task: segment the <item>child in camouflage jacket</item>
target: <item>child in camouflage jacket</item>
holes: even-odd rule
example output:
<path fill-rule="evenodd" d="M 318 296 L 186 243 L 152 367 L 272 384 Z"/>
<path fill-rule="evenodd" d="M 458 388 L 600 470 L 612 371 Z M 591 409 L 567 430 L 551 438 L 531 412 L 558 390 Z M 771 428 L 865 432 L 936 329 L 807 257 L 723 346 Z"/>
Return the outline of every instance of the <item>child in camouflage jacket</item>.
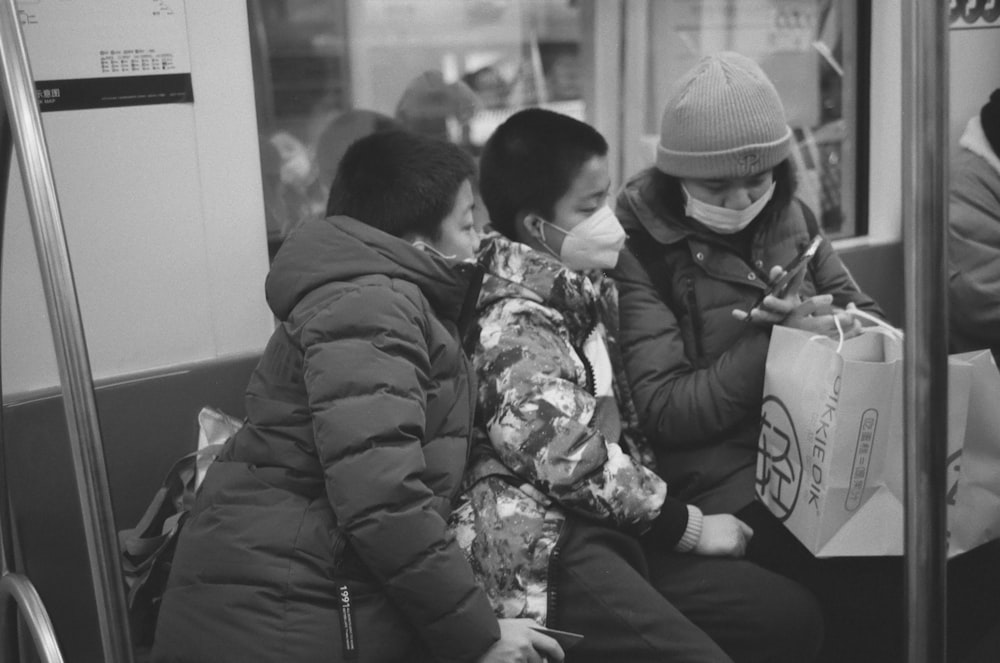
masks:
<path fill-rule="evenodd" d="M 473 360 L 479 380 L 477 423 L 479 434 L 461 502 L 451 519 L 456 536 L 500 617 L 530 617 L 543 625 L 579 632 L 586 637 L 569 653 L 570 660 L 687 661 L 810 661 L 818 648 L 822 626 L 816 601 L 798 585 L 743 560 L 724 558 L 741 557 L 753 531 L 729 514 L 708 515 L 669 496 L 665 482 L 656 473 L 651 449 L 639 430 L 616 340 L 618 319 L 616 287 L 601 271 L 615 266 L 625 235 L 605 203 L 610 186 L 605 139 L 587 124 L 547 111 L 531 108 L 513 115 L 490 137 L 480 161 L 480 189 L 494 230 L 481 245 L 478 259 L 486 274 L 477 309 Z"/>

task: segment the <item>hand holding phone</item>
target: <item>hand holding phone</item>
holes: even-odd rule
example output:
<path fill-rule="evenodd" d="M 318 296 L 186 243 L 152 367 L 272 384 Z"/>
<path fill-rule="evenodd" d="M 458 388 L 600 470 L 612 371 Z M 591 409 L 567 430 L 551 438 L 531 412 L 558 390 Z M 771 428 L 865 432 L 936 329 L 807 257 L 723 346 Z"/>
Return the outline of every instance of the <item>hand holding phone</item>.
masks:
<path fill-rule="evenodd" d="M 773 282 L 763 296 L 772 295 L 780 298 L 784 298 L 793 279 L 805 269 L 809 262 L 815 255 L 822 241 L 822 235 L 816 235 L 808 245 L 802 249 L 798 255 L 784 267 L 781 275 Z"/>
<path fill-rule="evenodd" d="M 736 316 L 745 319 L 748 323 L 752 321 L 751 312 L 762 305 L 766 297 L 772 295 L 780 299 L 785 298 L 788 294 L 789 288 L 795 280 L 805 269 L 810 261 L 815 255 L 823 239 L 821 235 L 816 235 L 810 243 L 801 250 L 795 258 L 784 266 L 780 274 L 758 298 L 748 311 L 737 311 L 743 315 Z"/>

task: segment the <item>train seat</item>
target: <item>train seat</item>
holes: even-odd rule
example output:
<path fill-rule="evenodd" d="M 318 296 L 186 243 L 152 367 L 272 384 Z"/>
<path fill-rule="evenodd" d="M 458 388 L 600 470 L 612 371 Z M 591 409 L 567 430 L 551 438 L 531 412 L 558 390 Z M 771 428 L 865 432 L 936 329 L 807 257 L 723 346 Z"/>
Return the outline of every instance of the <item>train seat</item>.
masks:
<path fill-rule="evenodd" d="M 35 585 L 51 617 L 66 663 L 97 663 L 102 660 L 98 626 L 83 524 L 61 396 L 56 390 L 44 393 L 9 396 L 3 407 L 4 464 L 13 511 L 18 516 L 13 528 L 18 567 Z M 95 389 L 116 529 L 135 526 L 175 459 L 197 447 L 197 412 L 209 404 L 237 417 L 244 417 L 243 392 L 260 355 L 248 355 L 219 359 L 100 382 Z"/>

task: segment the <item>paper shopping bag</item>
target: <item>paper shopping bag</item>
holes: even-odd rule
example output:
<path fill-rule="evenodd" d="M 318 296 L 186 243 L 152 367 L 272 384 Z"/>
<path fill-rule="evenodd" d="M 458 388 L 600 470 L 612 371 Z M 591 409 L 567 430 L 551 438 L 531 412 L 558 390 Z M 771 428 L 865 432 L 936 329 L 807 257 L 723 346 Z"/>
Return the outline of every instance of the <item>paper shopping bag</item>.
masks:
<path fill-rule="evenodd" d="M 831 341 L 780 327 L 774 330 L 767 364 L 758 465 L 758 496 L 816 556 L 902 555 L 903 541 L 902 368 L 900 338 L 882 337 L 881 343 L 868 333 L 845 342 L 841 353 Z M 952 356 L 949 362 L 949 407 L 948 438 L 948 502 L 949 557 L 996 538 L 1000 532 L 1000 399 L 1000 375 L 988 351 Z"/>
<path fill-rule="evenodd" d="M 983 350 L 955 355 L 949 357 L 949 435 L 947 511 L 949 557 L 964 552 L 1000 537 L 1000 376 L 991 351 Z"/>
<path fill-rule="evenodd" d="M 799 330 L 778 326 L 773 329 L 766 366 L 757 469 L 757 495 L 809 550 L 821 556 L 826 545 L 879 490 L 889 448 L 894 432 L 891 422 L 900 414 L 901 345 L 898 339 L 872 331 L 846 341 L 838 353 L 837 343 Z"/>
<path fill-rule="evenodd" d="M 1000 401 L 1000 374 L 989 351 L 985 350 L 949 356 L 948 391 L 947 490 L 945 497 L 947 530 L 947 555 L 952 558 L 1000 536 Z M 820 555 L 825 556 L 858 555 L 900 555 L 903 551 L 904 488 L 903 476 L 902 420 L 899 419 L 888 449 L 882 479 L 883 485 L 877 492 L 826 545 Z"/>

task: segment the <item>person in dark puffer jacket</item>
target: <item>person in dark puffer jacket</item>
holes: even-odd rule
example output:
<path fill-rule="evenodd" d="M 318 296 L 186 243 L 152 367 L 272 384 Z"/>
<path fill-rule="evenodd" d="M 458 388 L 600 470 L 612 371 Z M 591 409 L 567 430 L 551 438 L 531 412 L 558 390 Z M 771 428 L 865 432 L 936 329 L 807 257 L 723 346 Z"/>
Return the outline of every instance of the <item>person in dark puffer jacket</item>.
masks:
<path fill-rule="evenodd" d="M 852 306 L 881 316 L 878 304 L 861 291 L 826 238 L 787 297 L 759 299 L 788 262 L 821 230 L 811 212 L 795 196 L 795 178 L 790 159 L 793 139 L 778 92 L 756 62 L 736 53 L 724 52 L 702 58 L 673 88 L 665 105 L 656 164 L 628 182 L 618 197 L 616 211 L 629 236 L 626 250 L 613 274 L 619 286 L 622 343 L 628 376 L 643 428 L 657 453 L 658 465 L 674 496 L 697 504 L 706 513 L 732 513 L 755 529 L 746 554 L 749 560 L 802 582 L 816 594 L 825 610 L 827 629 L 823 660 L 895 661 L 902 571 L 897 559 L 817 561 L 755 497 L 755 474 L 764 374 L 772 325 L 780 324 L 836 336 L 836 320 L 849 335 L 858 324 L 851 315 Z"/>
<path fill-rule="evenodd" d="M 993 92 L 981 111 L 969 120 L 959 142 L 960 150 L 952 162 L 949 204 L 949 275 L 951 348 L 954 353 L 990 347 L 996 359 L 1000 360 L 1000 87 Z"/>
<path fill-rule="evenodd" d="M 478 241 L 472 221 L 474 163 L 456 146 L 397 130 L 363 137 L 346 152 L 332 186 L 326 218 L 305 223 L 288 238 L 275 257 L 266 285 L 267 299 L 279 322 L 246 389 L 247 420 L 211 467 L 180 538 L 158 622 L 152 657 L 154 661 L 228 661 L 492 662 L 563 660 L 557 642 L 530 629 L 526 620 L 498 620 L 446 524 L 467 460 L 475 401 L 475 380 L 459 340 L 465 316 L 475 304 L 481 274 L 473 265 L 456 263 L 472 256 Z"/>

